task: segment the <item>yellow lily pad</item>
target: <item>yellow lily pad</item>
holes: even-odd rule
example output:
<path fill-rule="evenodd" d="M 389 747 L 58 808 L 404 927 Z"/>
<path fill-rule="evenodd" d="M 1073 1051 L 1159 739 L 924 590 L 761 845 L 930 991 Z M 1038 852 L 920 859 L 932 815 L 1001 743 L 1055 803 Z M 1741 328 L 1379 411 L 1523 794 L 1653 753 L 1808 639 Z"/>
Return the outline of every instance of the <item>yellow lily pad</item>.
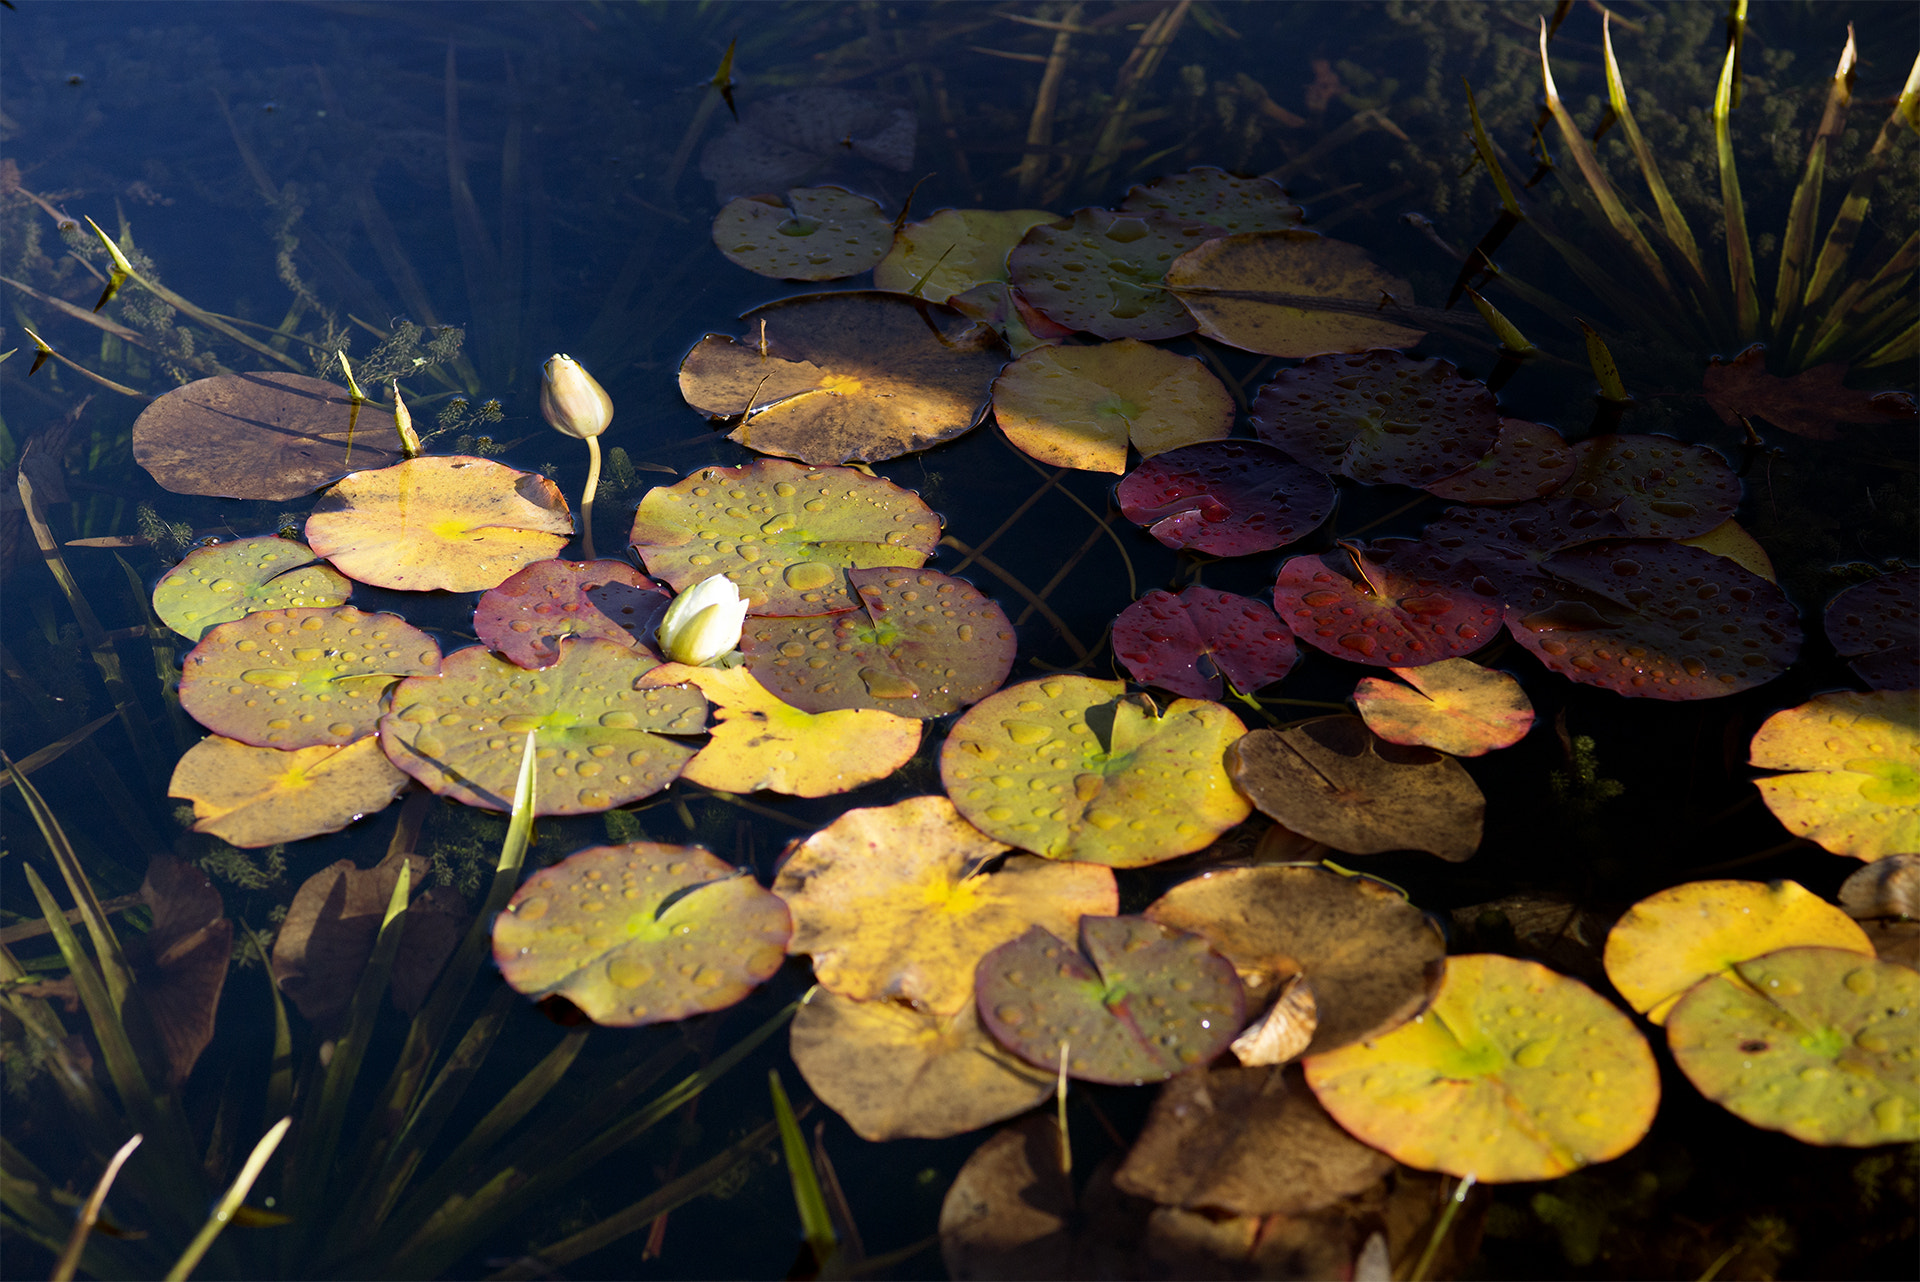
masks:
<path fill-rule="evenodd" d="M 892 247 L 874 269 L 874 284 L 879 289 L 911 294 L 940 304 L 979 285 L 1009 280 L 1007 256 L 1031 227 L 1058 219 L 1055 213 L 1033 210 L 973 210 L 945 209 L 924 220 L 907 224 L 894 233 Z"/>
<path fill-rule="evenodd" d="M 1678 541 L 1691 546 L 1698 547 L 1733 561 L 1770 582 L 1778 582 L 1771 558 L 1757 539 L 1734 519 L 1730 518 L 1705 533 Z"/>
<path fill-rule="evenodd" d="M 1167 270 L 1166 286 L 1193 316 L 1203 334 L 1244 350 L 1292 358 L 1414 345 L 1425 333 L 1396 319 L 1388 298 L 1403 306 L 1413 303 L 1411 284 L 1380 269 L 1360 247 L 1302 230 L 1268 230 L 1242 233 L 1211 240 L 1181 255 Z"/>
<path fill-rule="evenodd" d="M 1120 474 L 1125 472 L 1129 441 L 1144 458 L 1183 446 L 1227 437 L 1234 417 L 1233 397 L 1199 360 L 1159 349 L 1134 338 L 1096 345 L 1042 347 L 1023 355 L 1003 370 L 993 386 L 994 419 L 1018 449 L 1050 465 Z"/>
<path fill-rule="evenodd" d="M 892 221 L 875 201 L 835 186 L 789 189 L 784 203 L 772 196 L 745 196 L 729 201 L 716 216 L 712 225 L 712 242 L 729 261 L 759 275 L 785 280 L 822 281 L 848 277 L 875 266 L 887 253 L 894 237 Z"/>
<path fill-rule="evenodd" d="M 1533 725 L 1535 712 L 1521 685 L 1511 675 L 1457 657 L 1418 667 L 1388 669 L 1409 685 L 1364 677 L 1355 689 L 1353 699 L 1369 730 L 1389 743 L 1430 747 L 1455 756 L 1476 756 L 1517 743 Z"/>
<path fill-rule="evenodd" d="M 1822 694 L 1802 705 L 1770 716 L 1751 742 L 1751 765 L 1765 769 L 1796 771 L 1755 781 L 1767 806 L 1789 831 L 1814 841 L 1830 852 L 1870 861 L 1891 854 L 1920 853 L 1920 691 L 1879 690 Z"/>
<path fill-rule="evenodd" d="M 344 605 L 353 589 L 351 581 L 321 561 L 304 543 L 269 535 L 241 539 L 194 549 L 160 579 L 152 595 L 155 616 L 179 634 L 197 642 L 209 628 L 260 610 Z"/>
<path fill-rule="evenodd" d="M 371 734 L 345 745 L 321 745 L 288 750 L 255 746 L 212 734 L 187 751 L 175 766 L 167 795 L 193 802 L 194 832 L 209 833 L 236 847 L 257 848 L 339 831 L 363 816 L 384 809 L 410 781 L 381 753 L 377 735 Z"/>

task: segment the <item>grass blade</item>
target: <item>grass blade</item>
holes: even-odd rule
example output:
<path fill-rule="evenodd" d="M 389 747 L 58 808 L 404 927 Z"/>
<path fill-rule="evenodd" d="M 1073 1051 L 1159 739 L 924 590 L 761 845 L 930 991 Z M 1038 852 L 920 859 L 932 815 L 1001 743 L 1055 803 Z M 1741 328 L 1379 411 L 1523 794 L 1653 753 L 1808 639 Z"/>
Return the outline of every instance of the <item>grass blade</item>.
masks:
<path fill-rule="evenodd" d="M 219 1234 L 231 1220 L 292 1123 L 292 1116 L 287 1116 L 280 1119 L 256 1145 L 239 1174 L 218 1203 L 199 1232 L 166 1276 L 166 1282 L 183 1282 L 200 1262 Z"/>
<path fill-rule="evenodd" d="M 1651 149 L 1646 143 L 1632 114 L 1611 41 L 1611 12 L 1603 17 L 1603 50 L 1609 101 L 1634 154 L 1660 214 L 1667 237 L 1691 269 L 1694 276 L 1704 281 L 1704 271 L 1698 248 L 1689 226 L 1666 186 Z"/>
<path fill-rule="evenodd" d="M 118 709 L 114 709 L 20 760 L 0 769 L 0 790 L 12 785 L 16 774 L 26 776 L 47 765 L 84 741 L 93 733 L 118 715 Z"/>
<path fill-rule="evenodd" d="M 1748 342 L 1758 332 L 1759 314 L 1755 270 L 1731 141 L 1730 120 L 1739 52 L 1737 40 L 1730 39 L 1714 98 L 1713 117 L 1727 239 L 1728 266 L 1734 292 L 1736 336 L 1740 342 Z M 1738 0 L 1737 11 L 1744 15 L 1744 0 Z"/>
<path fill-rule="evenodd" d="M 0 1234 L 33 1240 L 57 1256 L 68 1243 L 72 1214 L 51 1181 L 10 1143 L 0 1138 L 0 1202 L 13 1218 L 0 1217 Z M 130 1253 L 133 1247 L 92 1236 L 84 1245 L 81 1263 L 96 1277 L 138 1278 L 153 1273 L 154 1266 L 138 1262 Z"/>
<path fill-rule="evenodd" d="M 0 1006 L 20 1022 L 30 1043 L 42 1054 L 68 1104 L 91 1131 L 90 1139 L 99 1139 L 123 1129 L 98 1085 L 90 1067 L 76 1063 L 67 1040 L 67 1029 L 46 1001 L 13 992 L 13 985 L 30 977 L 7 947 L 0 944 Z"/>
<path fill-rule="evenodd" d="M 113 1154 L 87 1201 L 81 1209 L 69 1239 L 50 1276 L 52 1282 L 67 1282 L 75 1276 L 81 1257 L 108 1193 L 123 1165 L 145 1138 L 137 1132 Z"/>
<path fill-rule="evenodd" d="M 803 1236 L 814 1257 L 817 1268 L 823 1270 L 837 1249 L 838 1241 L 814 1165 L 777 1069 L 769 1070 L 769 1084 L 777 1124 Z"/>
<path fill-rule="evenodd" d="M 1851 23 L 1847 39 L 1831 82 L 1822 117 L 1810 145 L 1803 173 L 1793 196 L 1783 239 L 1774 303 L 1773 332 L 1780 339 L 1789 335 L 1800 310 L 1804 285 L 1810 280 L 1815 227 L 1828 152 L 1833 140 L 1839 137 L 1851 99 L 1857 55 Z"/>

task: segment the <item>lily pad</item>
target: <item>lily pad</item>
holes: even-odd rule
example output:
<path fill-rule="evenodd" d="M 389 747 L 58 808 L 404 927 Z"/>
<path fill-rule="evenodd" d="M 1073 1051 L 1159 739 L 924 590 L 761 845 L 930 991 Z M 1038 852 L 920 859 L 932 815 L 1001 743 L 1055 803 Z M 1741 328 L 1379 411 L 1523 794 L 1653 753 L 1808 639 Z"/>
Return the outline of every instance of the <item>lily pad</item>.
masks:
<path fill-rule="evenodd" d="M 1578 504 L 1615 514 L 1622 521 L 1627 537 L 1646 539 L 1680 539 L 1703 535 L 1733 516 L 1741 498 L 1741 482 L 1723 456 L 1710 447 L 1684 444 L 1666 436 L 1620 434 L 1592 437 L 1571 446 L 1576 472 L 1559 493 Z"/>
<path fill-rule="evenodd" d="M 999 606 L 965 581 L 932 571 L 880 568 L 847 570 L 847 580 L 858 594 L 857 608 L 826 618 L 750 619 L 741 639 L 747 665 L 761 682 L 794 707 L 822 713 L 837 709 L 868 708 L 925 720 L 954 712 L 998 689 L 1011 669 L 1017 646 L 1014 630 Z"/>
<path fill-rule="evenodd" d="M 1281 730 L 1255 730 L 1228 751 L 1227 766 L 1236 786 L 1266 814 L 1290 830 L 1349 854 L 1368 854 L 1405 849 L 1423 850 L 1453 862 L 1465 861 L 1479 849 L 1487 801 L 1457 759 L 1428 749 L 1387 743 L 1374 736 L 1359 717 L 1338 715 L 1311 719 Z"/>
<path fill-rule="evenodd" d="M 1833 692 L 1769 717 L 1751 741 L 1751 764 L 1759 768 L 1797 772 L 1755 780 L 1766 805 L 1789 831 L 1814 841 L 1831 852 L 1871 861 L 1888 855 L 1920 853 L 1920 695 L 1912 691 Z"/>
<path fill-rule="evenodd" d="M 183 660 L 179 694 L 182 708 L 209 730 L 254 746 L 287 749 L 346 744 L 372 733 L 382 713 L 381 697 L 398 678 L 437 672 L 441 661 L 440 649 L 427 634 L 389 613 L 369 614 L 350 606 L 259 611 L 209 630 Z"/>
<path fill-rule="evenodd" d="M 1689 882 L 1659 892 L 1635 904 L 1609 931 L 1603 956 L 1608 977 L 1629 1005 L 1655 1024 L 1665 1024 L 1675 1004 L 1698 983 L 1713 975 L 1732 975 L 1738 964 L 1782 948 L 1805 946 L 1837 947 L 1870 957 L 1875 953 L 1863 930 L 1842 911 L 1789 880 L 1766 883 L 1732 880 Z"/>
<path fill-rule="evenodd" d="M 759 885 L 747 871 L 731 867 L 701 847 L 641 841 L 586 849 L 529 876 L 493 923 L 492 953 L 508 986 L 531 998 L 564 997 L 599 1025 L 625 1028 L 677 1020 L 735 1005 L 782 966 L 791 925 L 785 903 Z"/>
<path fill-rule="evenodd" d="M 873 176 L 875 168 L 904 173 L 912 168 L 916 130 L 915 113 L 892 100 L 859 90 L 824 86 L 799 89 L 765 98 L 747 97 L 737 122 L 728 124 L 702 151 L 699 166 L 702 176 L 712 182 L 719 202 L 736 195 L 788 188 L 805 179 L 846 172 L 861 178 Z"/>
<path fill-rule="evenodd" d="M 1498 637 L 1504 619 L 1501 601 L 1459 587 L 1448 579 L 1432 573 L 1416 555 L 1348 548 L 1346 557 L 1360 581 L 1333 567 L 1334 557 L 1296 556 L 1283 566 L 1275 585 L 1275 611 L 1299 639 L 1338 658 L 1382 667 L 1411 667 L 1470 655 Z"/>
<path fill-rule="evenodd" d="M 1476 756 L 1517 743 L 1534 724 L 1535 712 L 1523 689 L 1511 675 L 1461 659 L 1448 659 L 1421 667 L 1389 669 L 1409 685 L 1405 686 L 1375 678 L 1364 678 L 1355 689 L 1353 699 L 1369 730 L 1388 743 L 1429 747 L 1457 756 Z"/>
<path fill-rule="evenodd" d="M 1920 1019 L 1920 971 L 1839 949 L 1794 946 L 1734 966 L 1740 982 L 1717 976 L 1692 989 L 1674 1008 L 1667 1022 L 1668 1040 L 1678 1066 L 1702 1093 L 1754 1126 L 1782 1131 L 1806 1143 L 1863 1147 L 1920 1140 Z"/>
<path fill-rule="evenodd" d="M 816 977 L 824 988 L 852 999 L 898 1001 L 946 1019 L 973 1001 L 975 965 L 984 954 L 1034 925 L 1070 932 L 1083 914 L 1113 914 L 1118 904 L 1112 871 L 1094 865 L 1056 863 L 1020 855 L 1007 858 L 994 872 L 981 871 L 1008 849 L 970 826 L 944 797 L 914 797 L 887 807 L 850 810 L 813 835 L 788 847 L 773 886 L 792 908 L 795 926 L 790 952 L 812 954 Z"/>
<path fill-rule="evenodd" d="M 1871 688 L 1878 690 L 1912 690 L 1920 680 L 1920 568 L 1912 568 L 1861 583 L 1842 592 L 1826 605 L 1825 629 L 1836 650 Z"/>
<path fill-rule="evenodd" d="M 1269 355 L 1302 358 L 1414 345 L 1426 333 L 1395 318 L 1387 303 L 1412 304 L 1411 284 L 1377 266 L 1361 247 L 1300 229 L 1246 232 L 1207 241 L 1180 257 L 1166 272 L 1167 287 L 1206 336 L 1240 349 Z"/>
<path fill-rule="evenodd" d="M 289 371 L 225 374 L 192 382 L 155 399 L 136 419 L 131 440 L 134 458 L 164 488 L 175 493 L 276 501 L 302 497 L 356 469 L 383 468 L 403 458 L 401 443 L 390 412 L 377 404 L 354 406 L 345 387 Z"/>
<path fill-rule="evenodd" d="M 1478 462 L 1460 472 L 1430 482 L 1423 487 L 1439 498 L 1470 504 L 1502 504 L 1542 498 L 1559 489 L 1574 476 L 1577 462 L 1573 450 L 1554 428 L 1518 419 L 1502 418 L 1498 436 L 1486 455 Z"/>
<path fill-rule="evenodd" d="M 324 563 L 303 543 L 268 535 L 241 539 L 195 549 L 164 575 L 155 588 L 152 600 L 155 614 L 171 629 L 197 642 L 207 629 L 260 610 L 344 605 L 351 592 L 352 582 Z"/>
<path fill-rule="evenodd" d="M 1164 176 L 1130 189 L 1119 208 L 1125 212 L 1160 212 L 1191 223 L 1202 224 L 1212 237 L 1297 227 L 1304 215 L 1300 207 L 1292 203 L 1283 188 L 1267 177 L 1240 177 L 1213 166 L 1200 166 L 1182 173 Z"/>
<path fill-rule="evenodd" d="M 935 1139 L 960 1134 L 1028 1111 L 1054 1092 L 1055 1075 L 1024 1063 L 982 1031 L 972 1002 L 944 1017 L 892 1000 L 857 1001 L 823 988 L 813 994 L 794 1016 L 789 1045 L 796 1066 L 820 1100 L 839 1114 L 862 1138 L 873 1142 L 910 1138 Z"/>
<path fill-rule="evenodd" d="M 540 474 L 520 472 L 490 460 L 459 456 L 412 458 L 383 470 L 358 472 L 343 479 L 316 503 L 304 529 L 310 546 L 348 577 L 373 586 L 409 590 L 484 591 L 500 584 L 524 565 L 554 557 L 573 535 L 573 520 L 558 486 Z"/>
<path fill-rule="evenodd" d="M 1482 594 L 1519 596 L 1528 590 L 1538 565 L 1558 552 L 1593 542 L 1625 537 L 1625 523 L 1614 514 L 1552 498 L 1522 503 L 1508 508 L 1472 507 L 1449 508 L 1440 519 L 1430 523 L 1422 533 L 1420 545 L 1447 559 L 1471 559 L 1477 570 L 1489 577 L 1490 590 Z"/>
<path fill-rule="evenodd" d="M 437 794 L 483 809 L 509 811 L 527 732 L 536 730 L 536 815 L 594 814 L 650 795 L 673 782 L 695 750 L 662 736 L 699 735 L 705 727 L 706 702 L 698 692 L 684 688 L 636 689 L 640 677 L 659 664 L 631 647 L 595 639 L 565 638 L 555 664 L 535 672 L 520 668 L 479 645 L 449 654 L 438 676 L 408 678 L 393 690 L 389 712 L 380 719 L 381 747 L 394 763 Z"/>
<path fill-rule="evenodd" d="M 1036 310 L 1017 290 L 1003 282 L 994 281 L 977 285 L 963 293 L 951 296 L 946 302 L 956 310 L 991 327 L 1003 340 L 1012 354 L 1018 356 L 1038 348 L 1059 343 L 1073 336 L 1076 331 L 1055 323 Z"/>
<path fill-rule="evenodd" d="M 1112 635 L 1113 651 L 1135 680 L 1193 699 L 1219 699 L 1223 693 L 1223 677 L 1240 693 L 1249 694 L 1284 677 L 1296 661 L 1296 648 L 1292 635 L 1265 602 L 1193 584 L 1178 594 L 1155 589 L 1128 607 L 1114 621 Z"/>
<path fill-rule="evenodd" d="M 1094 345 L 1040 347 L 1018 358 L 1001 372 L 993 388 L 994 417 L 1010 441 L 1027 455 L 1051 465 L 1119 474 L 1125 471 L 1129 442 L 1146 458 L 1198 442 L 1225 438 L 1235 416 L 1232 395 L 1201 361 L 1162 350 L 1132 338 Z"/>
<path fill-rule="evenodd" d="M 474 613 L 474 629 L 479 639 L 517 665 L 534 670 L 556 662 L 560 638 L 571 636 L 595 638 L 633 646 L 656 656 L 651 643 L 670 598 L 660 586 L 625 562 L 610 560 L 580 562 L 555 559 L 529 564 L 483 595 Z"/>
<path fill-rule="evenodd" d="M 1920 855 L 1904 854 L 1887 856 L 1864 866 L 1849 875 L 1839 888 L 1838 897 L 1841 906 L 1851 918 L 1870 919 L 1897 917 L 1920 919 Z"/>
<path fill-rule="evenodd" d="M 417 856 L 395 858 L 390 856 L 371 868 L 362 869 L 344 858 L 315 872 L 299 886 L 275 937 L 271 965 L 274 980 L 307 1021 L 326 1034 L 337 1034 L 373 948 L 404 862 L 410 866 L 411 885 L 417 886 L 430 868 L 427 859 Z M 414 900 L 402 921 L 402 941 L 415 924 L 414 909 L 426 898 L 425 893 Z"/>
<path fill-rule="evenodd" d="M 748 598 L 755 615 L 813 616 L 851 609 L 856 604 L 846 570 L 853 567 L 922 566 L 938 545 L 940 518 L 911 491 L 853 469 L 806 467 L 782 460 L 758 460 L 736 468 L 706 467 L 672 486 L 651 489 L 640 502 L 630 539 L 649 571 L 681 592 L 713 574 L 726 573 Z"/>
<path fill-rule="evenodd" d="M 874 285 L 880 289 L 910 294 L 941 304 L 980 285 L 1009 280 L 1007 256 L 1033 226 L 1058 220 L 1058 214 L 1034 210 L 1005 211 L 945 209 L 924 220 L 906 224 L 893 235 L 892 248 L 874 270 Z"/>
<path fill-rule="evenodd" d="M 376 734 L 370 734 L 344 746 L 322 745 L 289 750 L 253 746 L 218 735 L 207 736 L 181 757 L 172 774 L 168 796 L 193 801 L 194 832 L 208 833 L 236 847 L 259 848 L 341 830 L 357 819 L 385 808 L 410 781 L 381 752 Z"/>
<path fill-rule="evenodd" d="M 1734 519 L 1730 518 L 1705 534 L 1677 540 L 1687 545 L 1701 548 L 1733 561 L 1755 574 L 1772 582 L 1778 582 L 1778 577 L 1770 557 L 1760 543 Z M 1916 647 L 1916 662 L 1920 664 L 1920 647 Z"/>
<path fill-rule="evenodd" d="M 759 275 L 780 279 L 816 282 L 852 276 L 876 266 L 887 254 L 894 236 L 892 221 L 875 201 L 835 186 L 790 189 L 784 204 L 773 196 L 743 196 L 727 202 L 712 223 L 712 241 L 729 261 Z"/>
<path fill-rule="evenodd" d="M 998 339 L 989 328 L 946 306 L 879 290 L 808 295 L 766 305 L 745 314 L 746 338 L 710 333 L 691 350 L 679 368 L 679 388 L 687 403 L 714 420 L 740 420 L 729 438 L 753 450 L 817 465 L 883 461 L 954 439 L 978 425 L 988 405 L 991 383 L 1003 360 Z"/>
<path fill-rule="evenodd" d="M 1165 546 L 1190 549 L 1211 556 L 1241 556 L 1283 547 L 1317 528 L 1332 513 L 1336 498 L 1334 487 L 1321 472 L 1297 464 L 1275 447 L 1249 440 L 1222 440 L 1177 448 L 1145 460 L 1120 482 L 1114 495 L 1124 514 Z"/>
<path fill-rule="evenodd" d="M 222 897 L 202 869 L 169 855 L 152 857 L 138 894 L 151 915 L 151 925 L 143 937 L 144 949 L 133 950 L 135 976 L 166 1066 L 166 1084 L 175 1089 L 185 1082 L 198 1058 L 212 1039 L 223 986 L 232 958 L 233 922 L 225 916 Z"/>
<path fill-rule="evenodd" d="M 942 780 L 960 813 L 993 838 L 1052 858 L 1130 867 L 1162 861 L 1201 848 L 1245 818 L 1250 808 L 1229 782 L 1222 764 L 1225 749 L 1245 731 L 1231 711 L 1216 703 L 1181 699 L 1160 715 L 1143 695 L 1126 695 L 1124 683 L 1062 674 L 1010 687 L 977 704 L 954 725 L 940 751 Z"/>
<path fill-rule="evenodd" d="M 913 757 L 921 740 L 920 722 L 874 709 L 840 710 L 812 715 L 783 702 L 744 667 L 722 669 L 665 664 L 641 677 L 642 689 L 686 683 L 697 687 L 713 705 L 717 719 L 708 742 L 685 767 L 682 777 L 707 787 L 737 793 L 767 790 L 796 796 L 817 797 L 839 794 L 890 775 Z"/>
<path fill-rule="evenodd" d="M 1207 228 L 1161 213 L 1083 209 L 1060 221 L 1034 226 L 1008 257 L 1011 281 L 1033 305 L 1055 322 L 1107 339 L 1163 339 L 1193 331 L 1195 320 L 1162 285 L 1172 261 L 1207 238 Z"/>
<path fill-rule="evenodd" d="M 975 985 L 982 1022 L 999 1042 L 1033 1065 L 1059 1067 L 1064 1056 L 1066 1074 L 1084 1080 L 1121 1085 L 1164 1080 L 1184 1069 L 1209 1062 L 1228 1046 L 1244 1022 L 1244 999 L 1233 966 L 1197 935 L 1165 927 L 1142 916 L 1086 916 L 1079 921 L 1079 950 L 1039 925 L 989 953 L 979 963 Z"/>
<path fill-rule="evenodd" d="M 1429 1012 L 1385 1035 L 1305 1060 L 1306 1081 L 1335 1119 L 1352 1134 L 1409 1166 L 1495 1183 L 1550 1179 L 1620 1155 L 1638 1143 L 1652 1123 L 1659 1099 L 1659 1076 L 1651 1051 L 1628 1017 L 1585 985 L 1530 961 L 1482 953 L 1453 957 Z"/>

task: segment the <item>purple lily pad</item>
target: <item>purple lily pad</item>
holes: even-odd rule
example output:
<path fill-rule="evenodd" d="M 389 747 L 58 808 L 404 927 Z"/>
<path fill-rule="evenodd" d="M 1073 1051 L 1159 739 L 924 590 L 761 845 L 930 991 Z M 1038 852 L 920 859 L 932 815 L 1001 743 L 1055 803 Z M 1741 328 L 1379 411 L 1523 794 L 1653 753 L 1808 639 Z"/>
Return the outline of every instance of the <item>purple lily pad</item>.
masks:
<path fill-rule="evenodd" d="M 1149 593 L 1122 611 L 1113 624 L 1113 650 L 1136 680 L 1191 698 L 1218 700 L 1223 692 L 1223 677 L 1244 695 L 1283 678 L 1295 662 L 1297 652 L 1293 636 L 1270 607 L 1260 601 L 1195 584 L 1176 595 L 1160 589 Z"/>
<path fill-rule="evenodd" d="M 1275 610 L 1301 640 L 1342 659 L 1382 667 L 1413 667 L 1474 653 L 1496 637 L 1502 622 L 1501 599 L 1457 582 L 1460 576 L 1432 565 L 1433 558 L 1421 544 L 1402 544 L 1387 551 L 1384 545 L 1368 550 L 1346 547 L 1359 582 L 1328 562 L 1345 558 L 1309 556 L 1292 557 L 1282 568 L 1275 587 Z"/>
<path fill-rule="evenodd" d="M 1426 490 L 1440 498 L 1470 504 L 1507 504 L 1540 498 L 1554 492 L 1575 475 L 1576 457 L 1561 435 L 1550 426 L 1509 418 L 1502 420 L 1499 435 L 1491 449 L 1481 460 L 1460 472 L 1425 485 Z"/>
<path fill-rule="evenodd" d="M 1116 499 L 1128 519 L 1145 526 L 1161 544 L 1219 556 L 1247 555 L 1282 547 L 1318 527 L 1333 510 L 1336 495 L 1333 486 L 1322 473 L 1294 462 L 1278 448 L 1257 441 L 1225 440 L 1185 446 L 1148 458 L 1116 487 Z"/>
<path fill-rule="evenodd" d="M 641 648 L 658 658 L 650 643 L 671 598 L 662 587 L 623 561 L 609 560 L 587 562 L 552 560 L 527 565 L 480 598 L 473 621 L 479 639 L 520 667 L 532 669 L 547 667 L 559 659 L 558 641 L 565 636 L 591 637 Z"/>
<path fill-rule="evenodd" d="M 1920 569 L 1909 569 L 1847 588 L 1828 603 L 1823 624 L 1838 654 L 1849 659 L 1854 672 L 1874 690 L 1911 690 L 1920 679 Z"/>
<path fill-rule="evenodd" d="M 1575 463 L 1575 474 L 1553 497 L 1567 499 L 1577 506 L 1617 515 L 1628 538 L 1687 539 L 1706 533 L 1734 516 L 1741 496 L 1741 482 L 1725 458 L 1713 449 L 1660 436 L 1617 434 L 1590 438 L 1571 447 Z"/>

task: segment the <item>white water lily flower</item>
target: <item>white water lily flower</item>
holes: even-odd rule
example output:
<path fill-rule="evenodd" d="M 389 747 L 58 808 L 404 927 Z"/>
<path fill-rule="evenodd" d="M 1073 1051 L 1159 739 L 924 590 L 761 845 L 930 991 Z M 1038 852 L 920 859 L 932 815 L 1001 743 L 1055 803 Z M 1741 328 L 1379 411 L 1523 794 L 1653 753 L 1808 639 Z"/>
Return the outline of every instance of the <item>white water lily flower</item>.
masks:
<path fill-rule="evenodd" d="M 708 666 L 735 648 L 739 643 L 748 605 L 735 584 L 722 573 L 707 578 L 673 599 L 657 631 L 660 647 L 670 660 L 693 666 Z"/>

